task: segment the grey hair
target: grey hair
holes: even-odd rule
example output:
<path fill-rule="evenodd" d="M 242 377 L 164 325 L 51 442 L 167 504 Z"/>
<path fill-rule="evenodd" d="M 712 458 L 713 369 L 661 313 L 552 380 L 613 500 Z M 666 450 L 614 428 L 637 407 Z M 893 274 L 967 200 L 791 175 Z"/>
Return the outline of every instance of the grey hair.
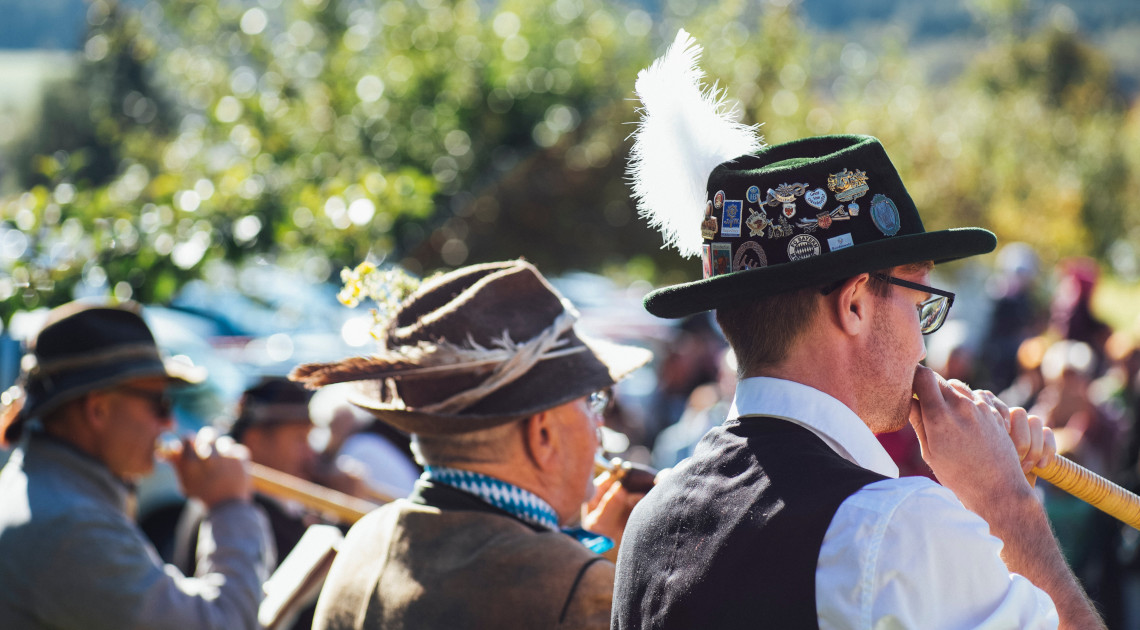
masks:
<path fill-rule="evenodd" d="M 518 430 L 521 420 L 516 420 L 503 425 L 481 430 L 458 434 L 442 435 L 425 435 L 413 434 L 410 447 L 419 465 L 454 466 L 464 464 L 474 464 L 500 462 L 506 459 L 511 452 L 510 445 L 512 435 Z"/>

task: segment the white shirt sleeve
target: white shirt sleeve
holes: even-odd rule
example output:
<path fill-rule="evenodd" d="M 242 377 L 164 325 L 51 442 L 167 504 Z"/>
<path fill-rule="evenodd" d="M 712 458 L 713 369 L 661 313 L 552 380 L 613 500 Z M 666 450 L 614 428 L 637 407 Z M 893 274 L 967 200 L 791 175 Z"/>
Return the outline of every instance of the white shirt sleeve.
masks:
<path fill-rule="evenodd" d="M 990 534 L 986 521 L 964 507 L 950 491 L 924 478 L 909 477 L 872 483 L 849 497 L 838 509 L 824 537 L 816 571 L 816 599 L 821 629 L 1011 629 L 1056 629 L 1060 621 L 1050 597 L 1019 574 L 1011 574 L 999 556 L 1003 542 Z"/>

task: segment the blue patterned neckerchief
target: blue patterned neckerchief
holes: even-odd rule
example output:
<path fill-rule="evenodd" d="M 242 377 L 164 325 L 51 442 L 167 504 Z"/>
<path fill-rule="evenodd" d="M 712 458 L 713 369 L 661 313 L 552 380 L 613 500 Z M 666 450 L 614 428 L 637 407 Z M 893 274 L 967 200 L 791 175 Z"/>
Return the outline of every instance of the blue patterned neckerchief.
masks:
<path fill-rule="evenodd" d="M 470 471 L 440 466 L 427 466 L 420 478 L 426 481 L 445 484 L 467 492 L 529 524 L 553 531 L 560 531 L 571 536 L 596 553 L 603 553 L 613 548 L 613 542 L 607 537 L 593 533 L 581 528 L 559 528 L 556 512 L 546 501 L 529 491 L 493 477 Z"/>

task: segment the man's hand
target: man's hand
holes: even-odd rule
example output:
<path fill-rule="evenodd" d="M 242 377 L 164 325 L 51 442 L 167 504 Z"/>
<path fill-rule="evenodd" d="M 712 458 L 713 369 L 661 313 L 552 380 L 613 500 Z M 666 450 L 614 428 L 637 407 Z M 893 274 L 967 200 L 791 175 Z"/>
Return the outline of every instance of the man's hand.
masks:
<path fill-rule="evenodd" d="M 1032 473 L 1034 468 L 1044 468 L 1052 462 L 1057 452 L 1056 438 L 1052 430 L 1044 425 L 1044 420 L 1038 416 L 1029 414 L 1023 407 L 1009 407 L 989 390 L 975 390 L 973 393 L 979 396 L 994 408 L 1005 419 L 1006 429 L 1012 440 L 1021 462 L 1022 469 L 1031 486 L 1036 482 L 1036 475 Z"/>
<path fill-rule="evenodd" d="M 633 507 L 644 497 L 644 493 L 631 493 L 611 476 L 607 471 L 595 479 L 596 493 L 583 509 L 582 527 L 592 532 L 604 535 L 613 540 L 615 550 L 620 546 L 620 542 Z"/>
<path fill-rule="evenodd" d="M 918 398 L 911 405 L 910 420 L 919 438 L 923 456 L 944 486 L 953 492 L 967 508 L 976 513 L 989 524 L 991 533 L 1003 541 L 1002 557 L 1010 571 L 1023 575 L 1049 595 L 1056 605 L 1063 630 L 1104 629 L 1104 624 L 1064 560 L 1043 508 L 1032 492 L 1032 468 L 1049 464 L 1056 453 L 1055 439 L 1039 418 L 1027 414 L 1024 409 L 1008 407 L 989 392 L 972 390 L 962 382 L 945 380 L 928 368 L 918 366 L 914 379 L 914 392 Z"/>
<path fill-rule="evenodd" d="M 1026 483 L 1027 475 L 1034 467 L 1051 461 L 1057 448 L 1052 434 L 1036 416 L 1030 416 L 1021 408 L 1010 408 L 989 392 L 975 392 L 959 381 L 947 381 L 928 368 L 919 366 L 915 372 L 914 391 L 919 400 L 912 401 L 910 419 L 920 440 L 923 456 L 942 484 L 950 489 L 972 510 L 984 516 L 986 509 L 1002 499 L 1030 493 L 1032 478 Z"/>
<path fill-rule="evenodd" d="M 252 482 L 249 470 L 249 454 L 247 449 L 227 436 L 217 437 L 214 430 L 208 427 L 203 429 L 193 438 L 183 438 L 181 453 L 169 459 L 179 478 L 183 491 L 187 496 L 200 499 L 209 509 L 230 500 L 249 501 L 252 497 Z"/>

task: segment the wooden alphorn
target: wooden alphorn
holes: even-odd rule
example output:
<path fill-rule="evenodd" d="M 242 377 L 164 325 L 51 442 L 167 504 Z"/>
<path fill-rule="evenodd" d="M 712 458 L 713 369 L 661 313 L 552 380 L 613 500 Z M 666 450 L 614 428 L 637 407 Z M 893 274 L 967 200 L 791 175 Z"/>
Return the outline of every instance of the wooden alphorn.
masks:
<path fill-rule="evenodd" d="M 1123 522 L 1140 530 L 1140 496 L 1102 477 L 1064 457 L 1057 455 L 1049 465 L 1043 469 L 1035 467 L 1032 472 L 1047 482 Z"/>
<path fill-rule="evenodd" d="M 250 462 L 252 485 L 257 491 L 282 499 L 295 501 L 313 510 L 333 516 L 348 523 L 354 523 L 366 514 L 379 506 L 378 504 L 343 493 L 257 463 Z M 396 498 L 375 493 L 377 499 L 384 503 L 394 501 Z"/>
<path fill-rule="evenodd" d="M 381 504 L 391 502 L 396 498 L 374 490 L 370 491 L 376 502 L 361 499 L 259 464 L 251 462 L 250 466 L 253 485 L 257 491 L 283 499 L 295 501 L 311 509 L 334 516 L 348 523 L 354 523 Z M 656 472 L 649 468 L 616 458 L 608 461 L 600 457 L 595 460 L 595 473 L 608 472 L 632 492 L 645 492 L 652 487 Z"/>
<path fill-rule="evenodd" d="M 252 485 L 256 491 L 282 499 L 295 501 L 306 507 L 352 524 L 377 507 L 378 503 L 358 498 L 254 462 L 249 462 Z M 165 436 L 156 443 L 156 454 L 162 459 L 170 459 L 180 456 L 183 448 L 183 443 L 176 438 Z M 381 503 L 393 502 L 394 498 L 371 489 L 372 496 Z"/>
<path fill-rule="evenodd" d="M 1133 527 L 1140 530 L 1140 496 L 1059 455 L 1045 468 L 1035 468 L 1032 472 L 1045 481 Z M 312 509 L 332 515 L 349 523 L 354 523 L 370 511 L 378 507 L 378 503 L 351 496 L 255 463 L 250 463 L 254 488 L 261 492 L 285 499 L 294 500 Z M 632 492 L 647 492 L 652 486 L 656 471 L 618 458 L 607 460 L 599 456 L 595 462 L 595 474 L 608 472 Z M 375 499 L 380 503 L 392 502 L 395 497 L 379 495 Z"/>

